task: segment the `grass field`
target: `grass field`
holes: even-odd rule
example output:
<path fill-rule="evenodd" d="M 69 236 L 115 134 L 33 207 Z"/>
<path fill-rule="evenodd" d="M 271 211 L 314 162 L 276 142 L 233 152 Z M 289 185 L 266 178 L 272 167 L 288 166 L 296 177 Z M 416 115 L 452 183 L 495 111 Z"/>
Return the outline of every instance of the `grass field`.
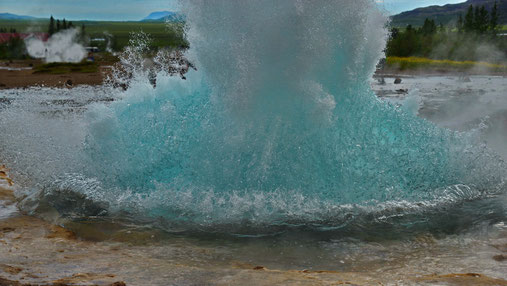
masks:
<path fill-rule="evenodd" d="M 98 64 L 91 62 L 82 62 L 80 63 L 50 63 L 37 66 L 34 70 L 35 73 L 64 74 L 72 72 L 89 73 L 94 73 L 98 71 Z"/>
<path fill-rule="evenodd" d="M 399 70 L 416 69 L 430 69 L 459 70 L 457 71 L 465 70 L 469 70 L 475 68 L 486 69 L 493 72 L 507 72 L 507 65 L 500 64 L 496 64 L 484 62 L 464 61 L 440 60 L 435 60 L 426 58 L 412 57 L 388 57 L 386 63 L 388 67 L 393 67 L 401 69 Z"/>
<path fill-rule="evenodd" d="M 86 35 L 91 39 L 104 37 L 106 32 L 113 35 L 112 48 L 118 51 L 122 50 L 128 43 L 131 33 L 142 31 L 151 35 L 153 40 L 152 47 L 179 47 L 187 45 L 182 35 L 182 30 L 183 24 L 179 23 L 172 23 L 168 24 L 161 22 L 117 22 L 95 21 L 72 21 L 74 26 L 81 27 L 84 23 Z M 18 32 L 22 33 L 29 32 L 47 32 L 49 24 L 49 20 L 33 20 L 29 21 L 23 20 L 0 20 L 0 27 L 9 29 L 14 28 Z"/>

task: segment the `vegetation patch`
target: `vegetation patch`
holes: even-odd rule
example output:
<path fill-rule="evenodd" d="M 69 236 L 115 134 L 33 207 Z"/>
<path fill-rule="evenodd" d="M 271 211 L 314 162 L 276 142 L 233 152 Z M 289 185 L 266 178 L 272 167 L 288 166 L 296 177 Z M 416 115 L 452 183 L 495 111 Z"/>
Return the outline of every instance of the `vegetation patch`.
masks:
<path fill-rule="evenodd" d="M 386 53 L 387 57 L 409 57 L 428 58 L 438 60 L 452 60 L 447 62 L 438 62 L 439 65 L 458 67 L 471 66 L 472 64 L 466 61 L 507 64 L 507 38 L 504 30 L 505 26 L 499 25 L 499 11 L 495 3 L 489 12 L 484 6 L 476 6 L 470 5 L 465 16 L 459 14 L 454 24 L 446 26 L 441 24 L 437 26 L 435 20 L 427 18 L 421 27 L 415 27 L 409 24 L 405 29 L 391 28 L 391 36 L 387 44 Z M 417 61 L 413 63 L 405 61 L 407 68 L 415 65 L 419 66 L 430 63 Z M 455 61 L 466 63 L 456 64 Z"/>
<path fill-rule="evenodd" d="M 50 63 L 37 66 L 34 70 L 34 73 L 41 73 L 60 74 L 64 74 L 73 72 L 84 73 L 94 73 L 98 71 L 98 65 L 93 62 L 88 62 L 84 61 L 79 63 Z"/>
<path fill-rule="evenodd" d="M 474 68 L 481 69 L 486 69 L 493 72 L 507 72 L 507 65 L 497 64 L 485 62 L 471 61 L 436 60 L 427 58 L 413 57 L 388 57 L 386 61 L 387 66 L 390 67 L 397 68 L 401 70 L 414 69 L 430 69 L 437 70 L 441 69 L 446 70 L 456 70 L 460 71 L 469 70 Z"/>
<path fill-rule="evenodd" d="M 0 44 L 0 59 L 7 59 L 11 60 L 16 59 L 26 59 L 27 57 L 26 53 L 26 49 L 24 41 L 18 37 L 13 37 L 8 41 L 4 43 Z"/>
<path fill-rule="evenodd" d="M 75 21 L 66 23 L 66 28 L 72 27 L 79 28 L 82 34 L 82 39 L 86 38 L 90 41 L 84 46 L 96 46 L 105 51 L 108 45 L 111 50 L 120 52 L 128 45 L 132 33 L 136 33 L 143 32 L 149 34 L 153 40 L 149 47 L 155 50 L 163 47 L 178 48 L 188 48 L 189 44 L 184 37 L 184 23 L 176 22 L 172 23 L 158 22 L 125 22 L 103 21 Z M 56 32 L 64 28 L 62 19 L 60 28 L 58 28 L 58 20 L 54 20 L 51 26 L 51 19 L 23 20 L 4 20 L 0 19 L 0 28 L 4 28 L 10 31 L 11 29 L 21 33 L 36 31 L 39 32 Z M 106 39 L 106 42 L 98 42 L 93 40 L 96 39 Z"/>

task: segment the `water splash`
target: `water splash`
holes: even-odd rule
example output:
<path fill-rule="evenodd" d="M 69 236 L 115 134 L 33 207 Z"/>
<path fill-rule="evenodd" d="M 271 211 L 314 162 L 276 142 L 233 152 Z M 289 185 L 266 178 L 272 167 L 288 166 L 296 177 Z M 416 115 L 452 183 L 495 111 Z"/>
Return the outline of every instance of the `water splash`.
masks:
<path fill-rule="evenodd" d="M 187 54 L 200 70 L 188 72 L 187 81 L 159 71 L 154 88 L 145 70 L 135 68 L 138 54 L 132 51 L 134 65 L 127 90 L 117 95 L 118 100 L 108 105 L 96 103 L 89 106 L 81 122 L 85 122 L 81 145 L 65 164 L 67 176 L 60 172 L 52 173 L 65 182 L 64 189 L 74 186 L 93 200 L 108 202 L 111 210 L 124 210 L 147 217 L 163 217 L 175 225 L 190 227 L 225 226 L 316 225 L 323 227 L 338 227 L 358 215 L 375 213 L 381 216 L 418 212 L 422 209 L 434 209 L 503 192 L 504 164 L 470 136 L 442 129 L 377 99 L 371 90 L 368 81 L 385 44 L 385 18 L 370 0 L 347 1 L 323 0 L 317 5 L 312 1 L 224 1 L 191 0 L 182 4 L 188 20 L 187 34 L 192 48 Z M 93 178 L 93 189 L 86 189 L 87 178 Z M 56 160 L 47 164 L 62 164 L 60 154 Z"/>

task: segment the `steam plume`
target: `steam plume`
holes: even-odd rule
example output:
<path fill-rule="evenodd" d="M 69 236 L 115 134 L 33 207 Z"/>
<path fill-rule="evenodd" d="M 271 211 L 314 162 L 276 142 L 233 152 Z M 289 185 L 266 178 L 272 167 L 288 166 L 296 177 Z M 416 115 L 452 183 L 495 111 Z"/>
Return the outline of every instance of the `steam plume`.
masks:
<path fill-rule="evenodd" d="M 86 49 L 81 44 L 77 43 L 77 38 L 79 33 L 79 29 L 66 29 L 68 30 L 61 31 L 51 36 L 47 42 L 44 42 L 36 38 L 29 38 L 25 40 L 26 47 L 29 55 L 35 58 L 40 58 L 49 63 L 54 62 L 72 62 L 74 63 L 79 62 L 84 59 L 87 54 Z"/>

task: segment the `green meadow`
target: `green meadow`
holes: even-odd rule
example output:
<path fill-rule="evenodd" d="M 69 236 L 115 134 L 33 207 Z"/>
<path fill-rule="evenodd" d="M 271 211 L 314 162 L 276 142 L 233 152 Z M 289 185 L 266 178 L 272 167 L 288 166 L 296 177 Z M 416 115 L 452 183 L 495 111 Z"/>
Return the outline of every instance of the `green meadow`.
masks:
<path fill-rule="evenodd" d="M 128 44 L 131 33 L 144 32 L 150 35 L 153 40 L 151 44 L 152 48 L 165 47 L 186 47 L 187 44 L 183 37 L 183 23 L 147 22 L 124 22 L 102 21 L 72 21 L 73 25 L 77 27 L 85 26 L 85 33 L 90 39 L 97 38 L 104 38 L 106 33 L 113 35 L 111 46 L 113 50 L 120 51 Z M 0 20 L 0 27 L 9 29 L 14 28 L 18 32 L 22 33 L 29 32 L 47 32 L 49 25 L 49 19 L 41 20 Z"/>
<path fill-rule="evenodd" d="M 64 74 L 72 72 L 89 73 L 94 73 L 98 71 L 98 64 L 94 62 L 87 62 L 85 61 L 80 63 L 53 63 L 43 64 L 35 67 L 34 72 L 37 73 L 61 74 Z"/>

